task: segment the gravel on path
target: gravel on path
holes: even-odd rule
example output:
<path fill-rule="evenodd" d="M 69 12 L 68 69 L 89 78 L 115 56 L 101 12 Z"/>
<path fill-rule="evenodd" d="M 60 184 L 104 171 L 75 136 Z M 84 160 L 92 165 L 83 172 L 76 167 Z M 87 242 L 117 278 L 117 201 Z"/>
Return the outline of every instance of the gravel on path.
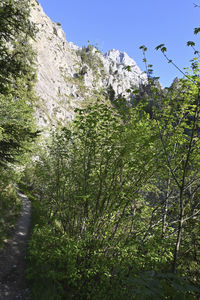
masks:
<path fill-rule="evenodd" d="M 31 203 L 29 199 L 22 193 L 18 192 L 18 193 L 22 200 L 22 205 L 19 217 L 14 231 L 7 243 L 7 245 L 0 252 L 0 300 L 12 300 L 16 299 L 25 300 L 29 300 L 29 290 L 28 290 L 25 278 L 25 267 L 26 269 L 25 260 L 29 230 L 30 226 L 31 214 Z"/>

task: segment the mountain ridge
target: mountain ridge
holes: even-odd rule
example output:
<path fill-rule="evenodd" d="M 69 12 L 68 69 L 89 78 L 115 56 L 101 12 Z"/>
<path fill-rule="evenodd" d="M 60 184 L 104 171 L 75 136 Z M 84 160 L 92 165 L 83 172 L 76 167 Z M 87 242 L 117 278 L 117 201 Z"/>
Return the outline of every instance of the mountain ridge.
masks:
<path fill-rule="evenodd" d="M 89 101 L 93 101 L 100 96 L 104 99 L 103 92 L 111 86 L 114 91 L 116 96 L 123 95 L 131 101 L 131 94 L 126 92 L 131 88 L 136 87 L 147 82 L 147 77 L 145 73 L 141 71 L 133 59 L 128 56 L 125 52 L 113 49 L 108 51 L 105 55 L 96 48 L 90 45 L 87 47 L 78 47 L 73 43 L 67 41 L 63 30 L 60 23 L 52 22 L 43 10 L 40 4 L 35 0 L 31 0 L 31 20 L 35 23 L 38 30 L 35 41 L 32 41 L 32 45 L 37 57 L 36 61 L 37 75 L 37 80 L 35 90 L 40 99 L 36 111 L 36 115 L 39 125 L 43 127 L 54 125 L 72 120 L 74 113 L 74 108 L 82 106 Z M 131 71 L 125 70 L 128 65 L 131 67 Z"/>

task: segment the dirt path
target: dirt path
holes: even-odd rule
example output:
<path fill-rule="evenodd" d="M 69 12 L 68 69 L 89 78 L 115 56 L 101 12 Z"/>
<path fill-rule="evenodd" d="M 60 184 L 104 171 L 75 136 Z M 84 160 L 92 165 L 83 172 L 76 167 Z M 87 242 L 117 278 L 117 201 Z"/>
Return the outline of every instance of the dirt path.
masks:
<path fill-rule="evenodd" d="M 30 225 L 31 213 L 31 203 L 26 196 L 20 193 L 18 193 L 22 200 L 22 206 L 19 218 L 12 236 L 11 237 L 3 251 L 0 251 L 0 300 L 12 300 L 16 299 L 25 300 L 31 299 L 29 297 L 29 290 L 27 289 L 25 277 L 25 262 L 24 258 L 26 254 L 27 243 L 28 239 L 28 234 Z"/>

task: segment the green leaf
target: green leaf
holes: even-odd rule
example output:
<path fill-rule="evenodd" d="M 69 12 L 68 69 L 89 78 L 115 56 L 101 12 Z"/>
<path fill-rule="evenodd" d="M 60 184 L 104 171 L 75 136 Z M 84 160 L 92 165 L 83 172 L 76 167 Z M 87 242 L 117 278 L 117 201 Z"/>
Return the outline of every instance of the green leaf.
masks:
<path fill-rule="evenodd" d="M 194 29 L 194 33 L 195 35 L 199 33 L 200 31 L 200 27 L 198 27 Z"/>
<path fill-rule="evenodd" d="M 126 66 L 123 68 L 129 72 L 131 72 L 131 66 L 127 65 L 129 66 Z"/>
<path fill-rule="evenodd" d="M 167 51 L 167 48 L 166 47 L 162 47 L 161 50 L 162 54 L 163 53 Z"/>
<path fill-rule="evenodd" d="M 195 46 L 195 43 L 192 41 L 188 41 L 187 44 L 187 46 Z"/>
<path fill-rule="evenodd" d="M 144 51 L 144 52 L 147 51 L 147 47 L 144 45 L 143 45 L 138 48 Z"/>
<path fill-rule="evenodd" d="M 161 44 L 156 47 L 155 46 L 155 50 L 158 50 L 164 46 L 166 44 Z"/>

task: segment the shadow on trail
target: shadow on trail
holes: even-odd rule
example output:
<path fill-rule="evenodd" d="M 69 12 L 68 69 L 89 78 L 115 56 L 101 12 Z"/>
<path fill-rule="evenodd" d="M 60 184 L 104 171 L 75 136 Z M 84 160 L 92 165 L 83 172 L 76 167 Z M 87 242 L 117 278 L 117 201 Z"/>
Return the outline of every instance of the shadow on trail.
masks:
<path fill-rule="evenodd" d="M 0 300 L 10 300 L 19 299 L 24 300 L 29 299 L 29 292 L 26 285 L 25 274 L 25 259 L 28 237 L 30 225 L 31 217 L 31 203 L 27 197 L 18 191 L 18 195 L 21 197 L 22 203 L 20 214 L 13 233 L 4 249 L 0 251 Z"/>

